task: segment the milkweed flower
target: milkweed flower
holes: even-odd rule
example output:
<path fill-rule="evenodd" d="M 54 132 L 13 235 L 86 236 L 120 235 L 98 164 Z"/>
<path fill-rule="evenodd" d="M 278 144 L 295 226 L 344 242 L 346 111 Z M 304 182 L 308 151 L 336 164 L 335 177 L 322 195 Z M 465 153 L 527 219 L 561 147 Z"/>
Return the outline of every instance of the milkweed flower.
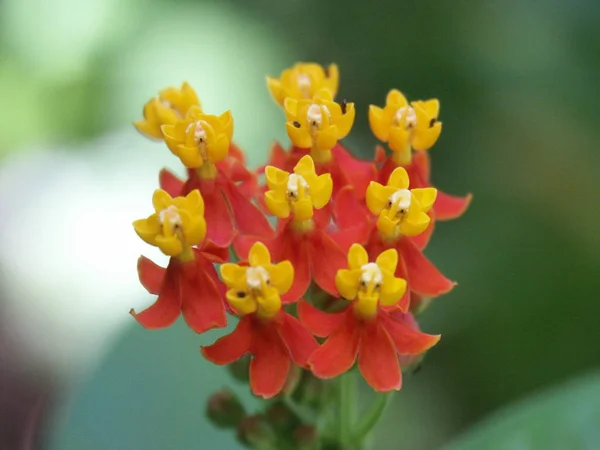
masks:
<path fill-rule="evenodd" d="M 157 302 L 138 314 L 132 308 L 131 313 L 142 326 L 151 329 L 167 328 L 182 314 L 189 327 L 198 333 L 217 327 L 225 327 L 226 321 L 222 285 L 213 266 L 213 262 L 222 263 L 228 259 L 227 249 L 216 248 L 205 241 L 206 231 L 206 223 L 204 217 L 204 203 L 199 191 L 195 190 L 184 197 L 173 198 L 166 192 L 159 189 L 153 194 L 153 204 L 155 212 L 146 219 L 137 220 L 132 224 L 139 237 L 149 244 L 157 247 L 171 258 L 166 269 L 159 266 L 143 256 L 138 260 L 138 273 L 141 284 L 152 294 L 158 295 Z"/>
<path fill-rule="evenodd" d="M 442 130 L 442 123 L 438 121 L 440 103 L 436 98 L 425 101 L 414 101 L 409 104 L 404 95 L 399 91 L 395 89 L 389 92 L 386 99 L 386 104 L 383 109 L 372 104 L 369 109 L 369 122 L 374 135 L 383 142 L 387 142 L 393 153 L 393 157 L 398 164 L 408 164 L 411 160 L 412 150 L 423 151 L 428 149 L 435 144 Z"/>
<path fill-rule="evenodd" d="M 231 364 L 249 352 L 252 356 L 250 367 L 250 388 L 255 395 L 267 398 L 277 395 L 283 388 L 293 363 L 306 369 L 308 358 L 319 347 L 314 337 L 298 320 L 283 310 L 281 295 L 287 292 L 293 284 L 294 274 L 294 266 L 288 261 L 272 263 L 270 254 L 266 246 L 260 242 L 256 242 L 249 251 L 248 266 L 229 263 L 220 266 L 221 275 L 228 289 L 226 295 L 227 300 L 235 313 L 242 316 L 233 332 L 217 340 L 214 344 L 202 347 L 201 351 L 205 358 L 218 365 Z"/>
<path fill-rule="evenodd" d="M 162 139 L 163 137 L 161 126 L 167 124 L 173 124 L 186 115 L 192 106 L 200 108 L 200 103 L 196 93 L 192 87 L 185 81 L 180 88 L 170 87 L 160 91 L 157 97 L 151 99 L 145 104 L 143 112 L 144 120 L 134 122 L 134 125 L 139 132 L 153 139 Z"/>
<path fill-rule="evenodd" d="M 345 264 L 345 254 L 339 246 L 325 231 L 330 222 L 331 213 L 325 208 L 331 198 L 333 188 L 330 174 L 316 175 L 313 159 L 307 155 L 300 159 L 292 173 L 270 166 L 265 168 L 265 176 L 269 189 L 265 194 L 265 202 L 271 213 L 279 218 L 276 236 L 272 239 L 263 241 L 277 260 L 290 260 L 295 268 L 295 280 L 286 297 L 296 300 L 306 293 L 312 279 L 321 288 L 332 295 L 337 296 L 334 280 L 337 269 Z M 240 236 L 234 244 L 235 251 L 241 258 L 245 257 L 251 244 L 258 239 L 254 236 Z"/>
<path fill-rule="evenodd" d="M 401 256 L 401 262 L 398 266 L 396 274 L 406 279 L 409 284 L 409 289 L 424 297 L 435 297 L 448 292 L 453 288 L 455 284 L 442 275 L 439 271 L 423 254 L 417 243 L 413 239 L 427 229 L 431 220 L 428 214 L 435 202 L 437 191 L 433 188 L 423 188 L 409 189 L 410 183 L 406 169 L 399 167 L 392 172 L 386 185 L 375 182 L 371 182 L 366 194 L 366 203 L 371 213 L 378 217 L 367 246 L 370 255 L 376 255 L 384 249 L 395 248 Z"/>
<path fill-rule="evenodd" d="M 433 209 L 435 213 L 435 219 L 439 221 L 451 220 L 459 217 L 463 215 L 467 209 L 472 199 L 472 195 L 460 196 L 451 195 L 437 189 L 437 194 Z M 412 161 L 407 165 L 402 164 L 409 175 L 411 182 L 411 187 L 418 188 L 433 187 L 430 180 L 430 157 L 428 152 L 416 152 L 412 157 Z M 384 184 L 391 174 L 399 165 L 392 157 L 386 159 L 385 152 L 382 147 L 377 147 L 375 161 L 382 163 L 376 180 Z"/>
<path fill-rule="evenodd" d="M 316 336 L 329 338 L 310 357 L 308 363 L 314 375 L 320 378 L 333 378 L 351 369 L 357 359 L 360 372 L 368 383 L 374 390 L 382 392 L 400 389 L 402 378 L 398 355 L 409 355 L 420 354 L 429 349 L 439 341 L 439 336 L 424 334 L 409 326 L 394 313 L 394 307 L 402 297 L 407 287 L 406 281 L 393 275 L 398 263 L 398 254 L 393 248 L 380 254 L 374 262 L 370 262 L 366 249 L 357 243 L 350 248 L 348 255 L 348 269 L 340 269 L 336 276 L 336 284 L 341 295 L 351 303 L 343 312 L 332 314 L 324 313 L 303 300 L 298 309 L 300 320 Z"/>
<path fill-rule="evenodd" d="M 329 91 L 333 99 L 337 95 L 339 76 L 338 65 L 332 64 L 326 69 L 319 65 L 314 63 L 297 63 L 293 67 L 283 70 L 279 78 L 267 77 L 267 86 L 271 94 L 277 103 L 282 106 L 286 98 L 301 99 L 311 99 L 320 89 L 325 89 Z"/>

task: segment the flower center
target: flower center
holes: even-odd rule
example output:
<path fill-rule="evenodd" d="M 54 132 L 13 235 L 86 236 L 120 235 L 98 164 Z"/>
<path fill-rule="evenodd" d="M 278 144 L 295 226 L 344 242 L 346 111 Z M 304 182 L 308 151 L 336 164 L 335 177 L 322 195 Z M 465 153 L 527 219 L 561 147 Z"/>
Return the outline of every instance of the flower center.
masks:
<path fill-rule="evenodd" d="M 403 126 L 407 129 L 412 129 L 416 127 L 417 123 L 417 118 L 415 110 L 410 106 L 406 106 L 398 109 L 394 116 L 394 122 L 396 126 Z"/>
<path fill-rule="evenodd" d="M 309 76 L 306 74 L 302 73 L 298 75 L 297 80 L 297 86 L 300 91 L 303 98 L 310 98 L 311 81 Z"/>
<path fill-rule="evenodd" d="M 362 274 L 361 275 L 361 285 L 368 285 L 373 282 L 375 285 L 379 285 L 382 283 L 383 277 L 381 270 L 377 264 L 372 262 L 366 264 L 361 267 Z"/>
<path fill-rule="evenodd" d="M 264 286 L 270 284 L 270 278 L 268 272 L 264 267 L 260 266 L 251 266 L 246 271 L 246 280 L 248 287 L 252 290 L 262 290 Z"/>
<path fill-rule="evenodd" d="M 331 114 L 326 106 L 313 103 L 309 107 L 307 111 L 307 120 L 308 124 L 313 130 L 313 131 L 321 129 L 323 120 L 323 113 L 327 114 L 329 118 L 331 118 Z"/>
<path fill-rule="evenodd" d="M 287 196 L 290 201 L 296 201 L 306 196 L 310 195 L 310 187 L 305 178 L 297 174 L 293 173 L 290 174 L 288 179 L 286 192 Z"/>
<path fill-rule="evenodd" d="M 171 205 L 166 208 L 160 211 L 159 215 L 159 219 L 163 227 L 168 226 L 168 229 L 172 230 L 182 225 L 182 221 L 177 209 L 175 205 Z"/>
<path fill-rule="evenodd" d="M 379 266 L 374 261 L 361 266 L 361 274 L 359 282 L 359 287 L 357 299 L 354 308 L 355 313 L 362 318 L 368 318 L 372 317 L 376 314 L 379 301 L 379 291 L 381 288 L 383 281 L 383 275 Z"/>
<path fill-rule="evenodd" d="M 393 218 L 398 220 L 402 220 L 406 215 L 409 211 L 411 204 L 412 197 L 412 193 L 407 189 L 399 189 L 392 194 L 388 199 L 387 208 L 389 210 L 389 214 L 390 218 Z"/>

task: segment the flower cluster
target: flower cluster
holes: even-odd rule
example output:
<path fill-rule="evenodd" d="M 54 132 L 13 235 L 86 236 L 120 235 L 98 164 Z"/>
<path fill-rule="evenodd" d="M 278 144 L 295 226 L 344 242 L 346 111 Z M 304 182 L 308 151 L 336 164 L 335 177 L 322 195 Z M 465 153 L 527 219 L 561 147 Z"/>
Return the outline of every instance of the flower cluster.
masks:
<path fill-rule="evenodd" d="M 436 221 L 456 218 L 466 210 L 471 197 L 452 197 L 431 186 L 428 149 L 438 140 L 442 129 L 438 99 L 410 102 L 397 90 L 389 91 L 384 108 L 371 106 L 367 112 L 374 137 L 390 146 L 391 156 L 379 145 L 372 160 L 357 159 L 339 142 L 351 132 L 356 112 L 354 103 L 336 100 L 339 76 L 337 67 L 298 63 L 275 78 L 267 78 L 268 89 L 285 114 L 285 126 L 292 145 L 287 151 L 277 143 L 272 147 L 267 165 L 254 170 L 247 167 L 243 152 L 233 143 L 234 121 L 230 111 L 217 115 L 205 113 L 191 85 L 165 89 L 144 106 L 143 119 L 134 125 L 145 136 L 162 141 L 187 169 L 187 179 L 181 180 L 167 170 L 160 171 L 159 186 L 152 199 L 154 214 L 133 223 L 136 234 L 171 258 L 165 269 L 142 256 L 138 261 L 140 283 L 158 299 L 145 310 L 131 315 L 143 326 L 150 329 L 169 327 L 181 315 L 196 334 L 227 325 L 228 317 L 240 317 L 234 331 L 200 350 L 204 357 L 215 364 L 229 365 L 250 354 L 249 385 L 255 395 L 270 399 L 286 389 L 301 367 L 318 379 L 332 378 L 351 370 L 356 362 L 362 376 L 375 391 L 400 390 L 402 379 L 401 365 L 416 360 L 439 341 L 439 336 L 422 333 L 413 317 L 433 298 L 449 292 L 455 284 L 447 278 L 423 255 Z"/>

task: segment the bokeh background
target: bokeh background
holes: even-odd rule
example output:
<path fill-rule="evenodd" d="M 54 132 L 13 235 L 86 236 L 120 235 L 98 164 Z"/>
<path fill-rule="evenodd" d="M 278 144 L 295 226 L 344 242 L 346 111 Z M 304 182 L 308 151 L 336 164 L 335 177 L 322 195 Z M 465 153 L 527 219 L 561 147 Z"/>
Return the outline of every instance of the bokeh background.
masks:
<path fill-rule="evenodd" d="M 136 281 L 135 260 L 140 253 L 165 262 L 134 235 L 130 222 L 147 214 L 160 167 L 182 170 L 164 146 L 144 140 L 129 124 L 140 117 L 142 105 L 161 88 L 188 80 L 197 90 L 206 110 L 218 113 L 231 108 L 236 122 L 235 137 L 255 166 L 263 162 L 274 138 L 287 143 L 281 111 L 270 99 L 263 79 L 298 61 L 337 62 L 341 70 L 340 97 L 355 101 L 359 112 L 347 145 L 363 157 L 370 157 L 376 142 L 368 130 L 367 105 L 382 104 L 389 88 L 401 88 L 411 99 L 439 97 L 444 131 L 432 152 L 434 184 L 452 194 L 474 193 L 475 199 L 464 218 L 439 225 L 427 253 L 460 286 L 434 303 L 421 319 L 424 330 L 444 336 L 418 373 L 406 375 L 404 387 L 376 431 L 376 449 L 600 449 L 600 257 L 597 171 L 600 167 L 599 137 L 600 3 L 592 0 L 479 2 L 474 0 L 427 2 L 410 1 L 152 0 L 4 0 L 0 1 L 0 383 L 0 449 L 100 450 L 237 449 L 231 434 L 213 430 L 203 416 L 205 400 L 212 391 L 233 382 L 224 369 L 207 364 L 197 350 L 223 332 L 197 337 L 181 323 L 166 331 L 144 332 L 127 313 L 132 306 L 139 309 L 153 301 Z M 252 403 L 247 391 L 238 386 L 239 393 Z"/>

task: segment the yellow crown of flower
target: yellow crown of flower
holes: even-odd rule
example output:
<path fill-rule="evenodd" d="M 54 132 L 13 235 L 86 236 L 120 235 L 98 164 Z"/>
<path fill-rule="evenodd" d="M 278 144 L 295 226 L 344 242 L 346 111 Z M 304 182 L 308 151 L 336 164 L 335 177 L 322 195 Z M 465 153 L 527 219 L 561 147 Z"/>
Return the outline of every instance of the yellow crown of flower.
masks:
<path fill-rule="evenodd" d="M 335 146 L 338 140 L 342 139 L 350 132 L 355 116 L 354 104 L 343 102 L 339 104 L 334 102 L 331 92 L 326 89 L 320 89 L 312 99 L 298 99 L 289 97 L 284 100 L 284 107 L 287 118 L 286 129 L 289 137 L 295 146 L 302 148 L 310 148 L 314 150 L 329 150 Z"/>
<path fill-rule="evenodd" d="M 431 220 L 427 214 L 436 200 L 437 190 L 433 188 L 408 189 L 410 181 L 406 170 L 400 166 L 391 173 L 386 187 L 376 182 L 371 182 L 366 193 L 366 202 L 369 209 L 373 214 L 379 215 L 377 226 L 382 235 L 389 238 L 396 238 L 400 235 L 415 236 L 425 231 Z"/>
<path fill-rule="evenodd" d="M 337 65 L 331 64 L 326 71 L 321 65 L 313 63 L 297 63 L 291 68 L 283 70 L 279 79 L 267 77 L 267 84 L 268 88 L 276 102 L 282 105 L 287 97 L 298 99 L 310 99 L 321 89 L 326 88 L 334 99 L 338 89 L 339 74 Z"/>
<path fill-rule="evenodd" d="M 204 217 L 204 202 L 199 191 L 195 190 L 191 192 L 185 197 L 172 198 L 166 191 L 159 189 L 154 192 L 152 203 L 156 212 L 145 219 L 136 220 L 133 224 L 135 230 L 141 239 L 151 245 L 158 247 L 166 255 L 188 259 L 192 257 L 191 246 L 198 245 L 204 240 L 206 233 L 206 223 Z"/>
<path fill-rule="evenodd" d="M 138 131 L 152 138 L 161 139 L 163 138 L 161 126 L 167 124 L 173 124 L 182 118 L 185 117 L 189 109 L 193 106 L 200 108 L 200 103 L 196 93 L 192 87 L 185 81 L 180 88 L 170 87 L 159 92 L 158 96 L 148 101 L 144 107 L 143 114 L 145 120 L 133 122 Z"/>
<path fill-rule="evenodd" d="M 387 94 L 386 105 L 383 109 L 372 104 L 369 109 L 369 121 L 372 132 L 381 141 L 388 142 L 391 150 L 395 152 L 403 152 L 409 147 L 419 151 L 426 150 L 435 144 L 442 130 L 442 123 L 438 121 L 440 105 L 438 99 L 432 99 L 425 101 L 414 101 L 409 104 L 404 95 L 399 90 L 392 90 Z"/>
<path fill-rule="evenodd" d="M 316 175 L 313 159 L 307 155 L 300 159 L 294 168 L 292 174 L 272 166 L 267 166 L 265 170 L 265 178 L 269 189 L 265 194 L 265 202 L 271 213 L 280 218 L 286 218 L 293 214 L 293 219 L 298 222 L 309 220 L 313 217 L 313 208 L 321 209 L 328 203 L 332 194 L 333 184 L 331 174 Z"/>
<path fill-rule="evenodd" d="M 161 127 L 165 141 L 171 152 L 178 156 L 183 164 L 189 168 L 199 168 L 208 161 L 215 163 L 221 161 L 226 158 L 233 133 L 233 120 L 230 110 L 218 116 L 204 114 L 198 106 L 192 106 L 185 117 L 174 124 L 168 124 Z"/>
<path fill-rule="evenodd" d="M 260 242 L 256 242 L 250 249 L 248 261 L 249 265 L 245 266 L 229 263 L 221 265 L 220 272 L 224 282 L 229 289 L 226 294 L 227 302 L 239 313 L 245 315 L 255 313 L 264 318 L 271 318 L 278 313 L 282 306 L 280 295 L 285 293 L 291 288 L 294 277 L 294 269 L 290 261 L 283 261 L 276 264 L 272 264 L 270 254 L 266 246 Z"/>
<path fill-rule="evenodd" d="M 368 255 L 364 247 L 359 244 L 353 244 L 350 248 L 348 254 L 348 269 L 338 269 L 335 280 L 336 286 L 341 296 L 348 300 L 356 300 L 354 307 L 356 313 L 366 318 L 376 315 L 378 305 L 387 306 L 393 306 L 400 300 L 406 291 L 407 285 L 405 280 L 394 276 L 398 261 L 398 252 L 394 249 L 390 249 L 383 252 L 378 256 L 375 262 L 369 262 Z"/>

